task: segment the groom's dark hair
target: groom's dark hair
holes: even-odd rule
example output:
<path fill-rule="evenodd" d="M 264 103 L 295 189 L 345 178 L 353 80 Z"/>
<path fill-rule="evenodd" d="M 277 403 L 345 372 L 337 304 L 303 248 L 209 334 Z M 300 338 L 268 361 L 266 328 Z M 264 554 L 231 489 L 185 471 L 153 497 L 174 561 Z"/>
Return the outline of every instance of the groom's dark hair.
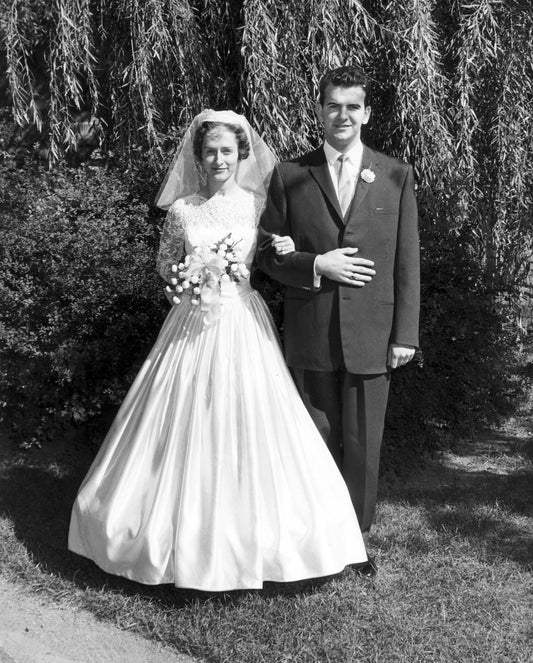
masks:
<path fill-rule="evenodd" d="M 327 71 L 320 80 L 319 87 L 319 104 L 323 106 L 327 87 L 331 85 L 337 87 L 362 87 L 365 92 L 365 106 L 370 106 L 371 86 L 371 81 L 362 70 L 354 66 L 345 66 Z"/>

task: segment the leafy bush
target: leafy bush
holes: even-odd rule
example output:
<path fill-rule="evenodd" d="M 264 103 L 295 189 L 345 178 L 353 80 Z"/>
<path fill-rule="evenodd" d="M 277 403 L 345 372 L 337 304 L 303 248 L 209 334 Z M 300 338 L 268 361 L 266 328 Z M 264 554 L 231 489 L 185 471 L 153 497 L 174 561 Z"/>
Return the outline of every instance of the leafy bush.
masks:
<path fill-rule="evenodd" d="M 425 452 L 448 443 L 449 433 L 467 435 L 483 426 L 494 424 L 513 411 L 524 395 L 528 384 L 520 368 L 522 359 L 515 325 L 510 322 L 511 309 L 506 307 L 487 282 L 487 277 L 481 266 L 465 248 L 466 244 L 461 237 L 445 236 L 434 230 L 422 235 L 422 298 L 420 340 L 421 348 L 412 364 L 395 372 L 392 380 L 386 431 L 387 446 L 384 453 L 384 466 L 389 467 L 418 463 Z"/>
<path fill-rule="evenodd" d="M 117 167 L 89 166 L 76 170 L 64 168 L 50 172 L 34 164 L 16 170 L 7 156 L 0 165 L 0 228 L 2 235 L 0 279 L 0 354 L 1 358 L 0 389 L 4 420 L 8 420 L 24 445 L 39 441 L 59 423 L 87 422 L 120 401 L 135 371 L 155 338 L 166 309 L 159 278 L 154 269 L 158 234 L 157 219 L 151 218 L 148 205 L 142 198 L 144 189 L 153 193 L 153 182 L 143 188 L 140 172 L 121 173 Z"/>
<path fill-rule="evenodd" d="M 105 166 L 94 161 L 76 170 L 62 167 L 50 172 L 32 162 L 17 169 L 6 152 L 0 166 L 0 231 L 2 235 L 0 278 L 0 395 L 2 418 L 10 423 L 22 444 L 39 443 L 56 432 L 59 425 L 81 423 L 100 439 L 108 420 L 102 414 L 112 416 L 154 340 L 168 308 L 154 267 L 162 215 L 151 206 L 159 179 L 138 153 L 137 164 L 124 171 L 119 164 Z M 413 464 L 439 442 L 439 431 L 467 431 L 482 422 L 491 423 L 514 406 L 524 384 L 513 375 L 518 351 L 512 325 L 507 325 L 506 311 L 488 285 L 486 273 L 461 236 L 444 233 L 437 224 L 422 218 L 422 289 L 421 351 L 413 363 L 394 374 L 386 431 L 385 470 Z M 252 281 L 265 298 L 281 331 L 283 289 L 256 269 Z M 426 200 L 423 209 L 433 209 L 435 216 L 445 205 Z"/>

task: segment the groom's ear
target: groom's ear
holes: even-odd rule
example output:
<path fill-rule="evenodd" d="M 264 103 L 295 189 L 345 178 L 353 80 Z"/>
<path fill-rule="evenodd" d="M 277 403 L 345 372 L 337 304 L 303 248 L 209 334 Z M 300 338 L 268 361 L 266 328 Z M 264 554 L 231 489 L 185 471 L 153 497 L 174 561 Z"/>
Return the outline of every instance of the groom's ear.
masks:
<path fill-rule="evenodd" d="M 318 96 L 315 103 L 315 112 L 318 118 L 322 123 L 323 121 L 323 107 L 320 102 Z"/>

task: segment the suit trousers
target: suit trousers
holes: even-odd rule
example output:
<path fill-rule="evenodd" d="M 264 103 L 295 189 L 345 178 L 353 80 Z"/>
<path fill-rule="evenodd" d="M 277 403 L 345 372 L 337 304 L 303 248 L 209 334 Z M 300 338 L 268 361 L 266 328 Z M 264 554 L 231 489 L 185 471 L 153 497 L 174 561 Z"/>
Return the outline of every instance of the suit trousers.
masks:
<path fill-rule="evenodd" d="M 391 373 L 366 375 L 349 373 L 344 369 L 328 372 L 321 372 L 297 368 L 290 368 L 301 396 L 314 422 L 326 443 L 346 482 L 366 544 L 376 507 L 380 454 Z"/>

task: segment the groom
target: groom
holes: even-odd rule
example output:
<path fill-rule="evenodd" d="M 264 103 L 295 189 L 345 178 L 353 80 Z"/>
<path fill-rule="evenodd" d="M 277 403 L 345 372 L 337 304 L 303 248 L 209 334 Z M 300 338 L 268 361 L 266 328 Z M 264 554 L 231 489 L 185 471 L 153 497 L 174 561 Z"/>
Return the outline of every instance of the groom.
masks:
<path fill-rule="evenodd" d="M 361 141 L 361 129 L 370 119 L 370 80 L 356 67 L 347 66 L 326 72 L 321 81 L 316 111 L 323 126 L 324 144 L 317 150 L 280 165 L 272 177 L 266 208 L 261 220 L 257 259 L 260 269 L 288 286 L 285 297 L 284 336 L 286 359 L 305 404 L 344 476 L 366 544 L 375 509 L 380 452 L 391 370 L 410 362 L 418 342 L 419 288 L 419 251 L 413 170 L 408 164 L 369 149 Z M 292 236 L 296 250 L 288 253 L 277 252 L 271 244 L 273 234 Z M 371 559 L 359 572 L 370 577 L 376 574 L 375 561 Z"/>

